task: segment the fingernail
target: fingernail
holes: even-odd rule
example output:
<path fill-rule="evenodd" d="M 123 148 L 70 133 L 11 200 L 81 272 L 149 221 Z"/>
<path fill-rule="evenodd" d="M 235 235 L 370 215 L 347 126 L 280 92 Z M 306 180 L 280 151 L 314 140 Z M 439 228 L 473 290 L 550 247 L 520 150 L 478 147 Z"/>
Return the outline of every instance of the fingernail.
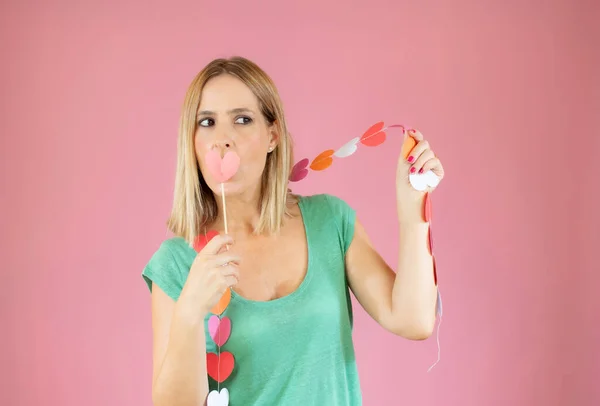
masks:
<path fill-rule="evenodd" d="M 417 170 L 416 169 L 415 167 L 411 167 L 410 172 L 413 173 Z"/>
<path fill-rule="evenodd" d="M 408 158 L 408 162 L 412 162 L 414 159 L 414 157 L 413 156 L 409 156 Z"/>
<path fill-rule="evenodd" d="M 422 167 L 419 171 L 420 175 L 421 174 L 423 173 L 423 169 Z"/>

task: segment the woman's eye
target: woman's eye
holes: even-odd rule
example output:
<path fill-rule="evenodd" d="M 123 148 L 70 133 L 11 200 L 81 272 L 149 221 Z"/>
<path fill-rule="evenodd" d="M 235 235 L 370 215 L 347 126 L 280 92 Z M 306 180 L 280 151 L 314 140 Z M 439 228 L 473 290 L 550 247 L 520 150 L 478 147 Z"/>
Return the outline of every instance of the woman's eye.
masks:
<path fill-rule="evenodd" d="M 244 117 L 238 117 L 235 122 L 238 124 L 248 124 L 252 122 L 252 119 L 248 117 L 242 116 Z"/>
<path fill-rule="evenodd" d="M 207 118 L 202 120 L 198 123 L 200 125 L 198 126 L 206 127 L 210 126 L 214 124 L 214 121 L 211 119 Z"/>

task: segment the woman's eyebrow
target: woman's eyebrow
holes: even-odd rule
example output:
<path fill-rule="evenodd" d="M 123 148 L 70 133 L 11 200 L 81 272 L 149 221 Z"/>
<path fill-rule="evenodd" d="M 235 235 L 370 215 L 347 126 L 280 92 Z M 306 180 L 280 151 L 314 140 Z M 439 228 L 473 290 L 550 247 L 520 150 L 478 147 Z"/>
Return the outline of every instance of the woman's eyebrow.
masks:
<path fill-rule="evenodd" d="M 231 115 L 231 114 L 250 113 L 254 113 L 254 111 L 248 108 L 242 107 L 238 108 L 235 108 L 228 111 L 227 113 Z M 198 112 L 197 117 L 202 116 L 207 116 L 214 115 L 216 114 L 212 111 L 208 110 L 203 110 Z"/>

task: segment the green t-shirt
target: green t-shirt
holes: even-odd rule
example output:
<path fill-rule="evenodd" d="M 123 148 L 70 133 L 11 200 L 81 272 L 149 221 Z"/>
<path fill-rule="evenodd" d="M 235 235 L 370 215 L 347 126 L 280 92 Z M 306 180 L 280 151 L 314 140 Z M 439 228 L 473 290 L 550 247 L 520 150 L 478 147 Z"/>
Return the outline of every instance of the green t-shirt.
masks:
<path fill-rule="evenodd" d="M 308 265 L 306 277 L 296 291 L 286 296 L 270 301 L 252 301 L 239 296 L 234 291 L 229 305 L 222 315 L 230 318 L 232 325 L 231 336 L 220 349 L 234 354 L 235 362 L 233 373 L 219 387 L 229 389 L 231 406 L 316 405 L 339 406 L 356 406 L 362 404 L 361 394 L 352 338 L 352 306 L 346 278 L 344 257 L 354 235 L 355 211 L 342 200 L 330 194 L 300 197 L 299 205 L 303 218 L 308 244 Z M 153 282 L 176 301 L 179 296 L 196 253 L 181 237 L 165 240 L 146 266 L 142 274 L 150 290 Z M 206 341 L 207 351 L 216 353 L 217 349 L 208 332 L 209 313 L 205 320 Z M 209 378 L 210 391 L 217 388 L 217 382 Z"/>

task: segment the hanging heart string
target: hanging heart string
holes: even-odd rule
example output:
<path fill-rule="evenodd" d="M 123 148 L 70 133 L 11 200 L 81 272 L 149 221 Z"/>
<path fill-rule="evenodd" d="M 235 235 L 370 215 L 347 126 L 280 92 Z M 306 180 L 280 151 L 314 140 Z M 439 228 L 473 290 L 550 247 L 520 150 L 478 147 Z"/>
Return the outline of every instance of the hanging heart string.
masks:
<path fill-rule="evenodd" d="M 229 392 L 227 388 L 220 389 L 220 385 L 231 375 L 235 363 L 233 354 L 225 351 L 221 353 L 221 348 L 230 337 L 232 326 L 231 320 L 227 317 L 220 317 L 228 306 L 231 299 L 231 289 L 227 288 L 219 301 L 211 310 L 212 315 L 209 319 L 208 324 L 209 334 L 217 347 L 217 353 L 207 353 L 207 374 L 217 382 L 217 390 L 210 392 L 207 398 L 207 406 L 229 406 Z M 228 234 L 227 213 L 224 184 L 235 175 L 239 167 L 240 159 L 235 151 L 227 151 L 222 158 L 218 149 L 210 149 L 205 156 L 205 163 L 213 178 L 220 183 L 225 233 Z M 194 247 L 196 251 L 200 251 L 213 237 L 219 234 L 215 231 L 211 231 L 197 238 Z"/>
<path fill-rule="evenodd" d="M 408 136 L 404 125 L 396 124 L 387 126 L 381 121 L 372 125 L 359 137 L 355 137 L 336 150 L 328 149 L 320 153 L 311 161 L 305 158 L 297 162 L 293 167 L 289 178 L 289 182 L 297 182 L 306 178 L 310 169 L 314 171 L 322 171 L 328 168 L 333 164 L 334 158 L 346 158 L 354 154 L 361 144 L 367 147 L 375 147 L 385 143 L 387 136 L 386 130 L 394 128 L 400 128 L 404 139 L 401 149 L 401 154 L 405 160 L 416 145 L 416 141 L 412 136 Z M 425 221 L 429 223 L 428 236 L 428 244 L 433 263 L 433 279 L 437 288 L 436 309 L 436 314 L 439 318 L 437 333 L 438 359 L 428 370 L 428 372 L 440 361 L 439 328 L 441 324 L 442 314 L 442 303 L 440 291 L 438 285 L 435 256 L 433 254 L 433 240 L 431 228 L 431 200 L 430 193 L 426 192 L 424 196 L 423 213 Z M 440 179 L 433 171 L 429 170 L 424 173 L 410 173 L 408 177 L 411 185 L 416 191 L 426 191 L 428 187 L 435 188 L 439 183 Z"/>

